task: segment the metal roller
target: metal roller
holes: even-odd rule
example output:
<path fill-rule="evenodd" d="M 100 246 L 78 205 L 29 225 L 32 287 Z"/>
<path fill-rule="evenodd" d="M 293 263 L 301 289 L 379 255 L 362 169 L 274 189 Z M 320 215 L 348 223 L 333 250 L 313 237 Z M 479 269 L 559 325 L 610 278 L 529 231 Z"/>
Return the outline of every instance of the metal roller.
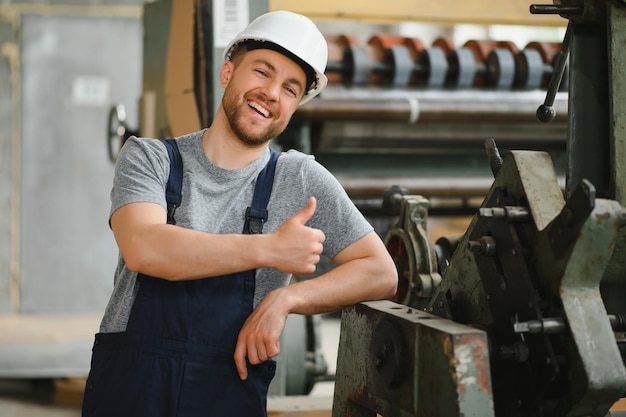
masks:
<path fill-rule="evenodd" d="M 527 48 L 521 51 L 515 56 L 516 66 L 518 70 L 516 76 L 515 85 L 524 90 L 533 90 L 541 87 L 544 77 L 545 72 L 544 65 L 541 55 L 537 50 Z"/>
<path fill-rule="evenodd" d="M 441 48 L 445 51 L 446 55 L 455 48 L 455 47 L 454 43 L 452 39 L 448 37 L 439 37 L 433 41 L 433 42 L 432 46 Z"/>
<path fill-rule="evenodd" d="M 390 84 L 389 81 L 394 79 L 395 66 L 392 66 L 396 63 L 392 60 L 390 66 L 386 59 L 389 54 L 389 50 L 393 47 L 401 44 L 403 39 L 400 35 L 386 34 L 376 34 L 368 40 L 366 48 L 373 63 L 373 71 L 370 73 L 369 84 L 374 85 L 379 85 Z M 393 81 L 390 82 L 393 86 Z"/>
<path fill-rule="evenodd" d="M 474 40 L 467 41 L 461 48 L 455 48 L 451 39 L 444 37 L 437 38 L 430 47 L 425 47 L 419 39 L 402 37 L 395 35 L 377 35 L 369 39 L 367 46 L 358 45 L 355 40 L 348 40 L 345 36 L 337 38 L 331 38 L 336 44 L 331 47 L 332 55 L 326 71 L 332 83 L 340 80 L 345 86 L 362 87 L 369 85 L 388 87 L 398 89 L 415 87 L 429 89 L 439 89 L 446 87 L 454 89 L 485 88 L 494 90 L 532 90 L 547 87 L 547 81 L 554 71 L 553 67 L 558 64 L 554 60 L 558 44 L 533 42 L 520 51 L 512 41 Z M 566 85 L 566 79 L 561 86 L 560 92 Z M 338 51 L 343 51 L 340 61 Z"/>
<path fill-rule="evenodd" d="M 413 61 L 415 61 L 420 53 L 425 49 L 423 42 L 419 39 L 415 38 L 411 38 L 405 37 L 402 41 L 401 45 L 407 47 L 411 55 Z"/>
<path fill-rule="evenodd" d="M 557 64 L 556 59 L 561 47 L 562 43 L 558 42 L 530 42 L 525 48 L 525 50 L 534 49 L 540 53 L 544 67 L 544 76 L 542 81 L 541 88 L 547 89 L 550 81 L 550 78 Z M 568 91 L 568 80 L 567 61 L 565 64 L 565 70 L 560 84 L 559 91 Z"/>
<path fill-rule="evenodd" d="M 394 45 L 386 50 L 384 60 L 393 70 L 388 78 L 387 84 L 394 88 L 408 88 L 412 73 L 413 61 L 407 47 Z"/>
<path fill-rule="evenodd" d="M 498 89 L 510 89 L 513 85 L 513 81 L 515 73 L 515 67 L 514 56 L 518 51 L 517 47 L 511 42 L 507 41 L 481 40 L 471 40 L 465 43 L 464 47 L 469 48 L 473 53 L 478 65 L 474 86 L 481 86 L 492 87 Z"/>
<path fill-rule="evenodd" d="M 487 85 L 499 90 L 510 90 L 513 86 L 515 75 L 515 60 L 513 54 L 509 49 L 503 48 L 494 48 L 488 55 L 486 60 L 487 72 Z"/>
<path fill-rule="evenodd" d="M 472 51 L 468 48 L 451 49 L 448 55 L 448 60 L 450 68 L 450 72 L 447 84 L 458 89 L 462 89 L 471 88 L 474 83 L 478 68 Z"/>
<path fill-rule="evenodd" d="M 447 37 L 439 37 L 433 42 L 433 46 L 443 50 L 447 59 L 448 65 L 448 72 L 446 76 L 446 80 L 445 85 L 456 89 L 464 89 L 471 88 L 474 82 L 478 68 L 477 63 L 471 50 L 467 48 L 455 48 L 453 41 Z"/>
<path fill-rule="evenodd" d="M 343 72 L 344 77 L 341 78 L 348 84 L 356 86 L 363 86 L 367 84 L 372 68 L 373 63 L 365 48 L 360 46 L 350 45 L 345 51 L 343 62 L 345 65 L 344 67 L 338 66 L 339 70 Z M 330 65 L 327 68 L 327 72 L 335 68 Z"/>
<path fill-rule="evenodd" d="M 424 69 L 425 73 L 425 76 L 421 78 L 421 84 L 427 88 L 439 88 L 443 87 L 449 67 L 445 53 L 443 49 L 438 47 L 430 47 L 432 48 L 427 48 L 418 56 L 418 66 L 415 70 Z"/>
<path fill-rule="evenodd" d="M 341 62 L 344 56 L 346 48 L 347 48 L 351 45 L 358 45 L 359 41 L 354 35 L 344 34 L 335 34 L 337 35 L 324 34 L 325 39 L 327 40 L 328 48 L 328 58 L 330 62 Z M 327 71 L 326 74 L 329 84 L 335 84 L 342 83 L 342 73 L 339 71 Z"/>

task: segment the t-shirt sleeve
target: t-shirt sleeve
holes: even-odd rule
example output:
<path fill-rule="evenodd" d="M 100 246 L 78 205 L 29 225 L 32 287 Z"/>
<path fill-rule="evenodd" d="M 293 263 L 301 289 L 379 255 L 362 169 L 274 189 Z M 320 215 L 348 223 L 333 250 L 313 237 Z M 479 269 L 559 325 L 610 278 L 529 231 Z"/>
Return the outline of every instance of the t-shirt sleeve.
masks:
<path fill-rule="evenodd" d="M 164 146 L 159 140 L 131 137 L 126 142 L 119 153 L 115 169 L 113 184 L 110 196 L 111 200 L 111 207 L 110 216 L 118 209 L 128 204 L 139 202 L 157 203 L 166 209 L 165 189 L 169 172 L 169 159 Z"/>
<path fill-rule="evenodd" d="M 334 175 L 313 158 L 309 158 L 303 165 L 307 191 L 309 195 L 315 196 L 317 200 L 317 208 L 314 215 L 307 224 L 312 227 L 322 230 L 326 236 L 324 244 L 324 254 L 332 259 L 343 249 L 373 230 L 372 226 L 356 207 Z"/>

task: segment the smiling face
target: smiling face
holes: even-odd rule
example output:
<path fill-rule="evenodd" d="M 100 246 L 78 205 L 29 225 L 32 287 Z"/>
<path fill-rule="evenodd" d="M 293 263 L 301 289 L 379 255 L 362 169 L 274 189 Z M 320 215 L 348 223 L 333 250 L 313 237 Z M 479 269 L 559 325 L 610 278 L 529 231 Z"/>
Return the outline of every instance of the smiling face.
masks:
<path fill-rule="evenodd" d="M 306 79 L 305 73 L 300 66 L 290 59 L 278 52 L 266 49 L 258 49 L 235 54 L 231 60 L 224 63 L 221 73 L 221 84 L 226 89 L 221 103 L 231 131 L 240 141 L 249 146 L 258 146 L 266 143 L 284 130 L 304 94 Z"/>

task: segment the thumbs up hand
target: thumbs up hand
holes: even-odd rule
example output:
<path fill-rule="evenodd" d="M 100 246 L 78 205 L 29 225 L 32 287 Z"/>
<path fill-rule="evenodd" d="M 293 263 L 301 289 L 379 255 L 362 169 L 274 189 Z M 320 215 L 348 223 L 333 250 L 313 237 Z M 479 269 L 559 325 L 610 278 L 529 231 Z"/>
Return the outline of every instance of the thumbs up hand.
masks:
<path fill-rule="evenodd" d="M 312 217 L 316 209 L 316 198 L 310 197 L 305 207 L 288 219 L 277 229 L 269 235 L 272 239 L 271 245 L 269 249 L 271 253 L 271 262 L 272 267 L 282 272 L 300 275 L 314 272 L 317 264 L 320 260 L 320 255 L 323 250 L 323 243 L 325 239 L 324 233 L 320 230 L 305 226 L 306 222 Z"/>

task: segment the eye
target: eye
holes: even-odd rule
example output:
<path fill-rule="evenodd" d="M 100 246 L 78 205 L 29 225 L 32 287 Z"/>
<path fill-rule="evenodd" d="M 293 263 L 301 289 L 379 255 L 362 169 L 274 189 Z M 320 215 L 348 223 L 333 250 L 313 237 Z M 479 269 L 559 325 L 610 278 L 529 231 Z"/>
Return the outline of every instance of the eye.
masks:
<path fill-rule="evenodd" d="M 267 77 L 267 73 L 264 69 L 258 68 L 253 71 L 257 72 L 260 75 L 264 77 Z"/>
<path fill-rule="evenodd" d="M 297 97 L 297 91 L 292 87 L 288 85 L 287 84 L 284 88 L 286 92 L 290 95 L 294 97 Z"/>

